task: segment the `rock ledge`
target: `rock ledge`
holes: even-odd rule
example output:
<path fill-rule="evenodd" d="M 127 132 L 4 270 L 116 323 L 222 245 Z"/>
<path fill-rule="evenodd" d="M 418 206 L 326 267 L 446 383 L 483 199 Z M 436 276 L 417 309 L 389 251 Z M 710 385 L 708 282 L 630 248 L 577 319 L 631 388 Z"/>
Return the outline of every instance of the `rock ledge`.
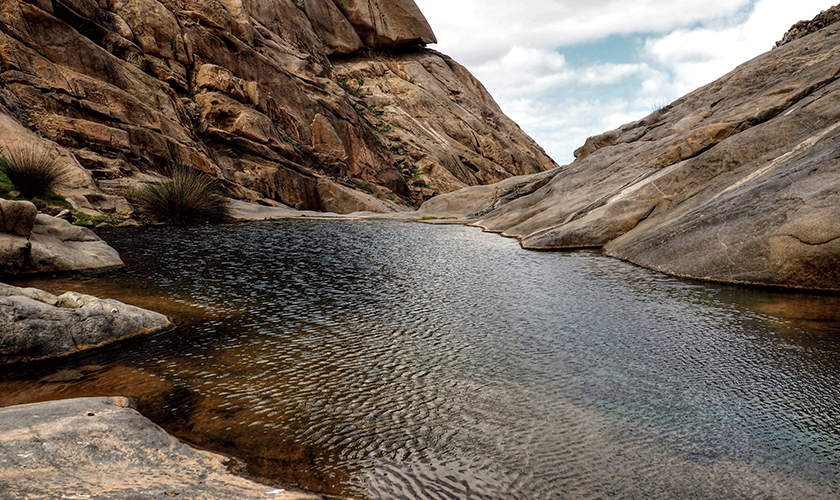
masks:
<path fill-rule="evenodd" d="M 50 499 L 57 498 L 133 500 L 138 499 L 176 497 L 180 499 L 239 499 L 318 500 L 321 496 L 291 492 L 255 483 L 231 474 L 225 466 L 226 457 L 209 452 L 198 450 L 178 440 L 131 408 L 126 397 L 107 398 L 83 398 L 22 405 L 0 409 L 0 482 L 3 486 L 2 498 Z"/>
<path fill-rule="evenodd" d="M 166 316 L 112 300 L 71 292 L 56 296 L 34 288 L 19 288 L 0 283 L 0 364 L 35 360 L 64 355 L 104 345 L 128 337 L 160 331 L 175 326 Z"/>

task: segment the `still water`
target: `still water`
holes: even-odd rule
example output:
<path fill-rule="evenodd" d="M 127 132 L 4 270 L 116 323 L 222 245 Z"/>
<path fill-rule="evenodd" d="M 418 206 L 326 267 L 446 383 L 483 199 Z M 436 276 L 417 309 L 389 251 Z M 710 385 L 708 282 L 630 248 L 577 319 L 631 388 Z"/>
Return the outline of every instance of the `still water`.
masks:
<path fill-rule="evenodd" d="M 84 395 L 125 395 L 137 398 L 139 410 L 171 432 L 191 442 L 239 457 L 245 474 L 338 497 L 365 499 L 643 499 L 840 498 L 840 298 L 752 291 L 677 280 L 590 252 L 540 253 L 521 251 L 517 242 L 464 226 L 437 226 L 391 221 L 279 221 L 198 228 L 143 228 L 102 232 L 128 264 L 122 270 L 15 282 L 59 292 L 72 289 L 112 297 L 173 315 L 181 326 L 175 331 L 135 339 L 60 361 L 21 366 L 0 373 L 0 405 Z"/>

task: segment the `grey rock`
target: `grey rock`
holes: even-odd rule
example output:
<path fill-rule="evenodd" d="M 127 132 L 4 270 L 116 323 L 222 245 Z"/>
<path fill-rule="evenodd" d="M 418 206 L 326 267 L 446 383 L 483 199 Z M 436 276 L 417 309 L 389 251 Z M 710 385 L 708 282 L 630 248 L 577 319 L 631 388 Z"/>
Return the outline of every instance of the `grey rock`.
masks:
<path fill-rule="evenodd" d="M 21 272 L 26 264 L 31 247 L 29 240 L 25 237 L 7 233 L 0 232 L 0 274 L 16 274 Z"/>
<path fill-rule="evenodd" d="M 104 345 L 118 340 L 171 328 L 173 324 L 166 316 L 113 300 L 103 299 L 73 292 L 69 292 L 57 297 L 37 289 L 19 288 L 0 283 L 0 364 L 41 359 L 68 354 Z"/>
<path fill-rule="evenodd" d="M 104 268 L 124 265 L 118 253 L 89 229 L 72 225 L 66 221 L 43 214 L 39 214 L 36 218 L 36 222 L 30 238 L 31 248 L 27 272 L 46 272 Z"/>
<path fill-rule="evenodd" d="M 840 162 L 837 155 L 840 133 L 840 24 L 836 23 L 796 39 L 738 67 L 728 75 L 693 92 L 645 118 L 587 140 L 573 163 L 550 172 L 509 179 L 494 185 L 469 188 L 432 199 L 421 207 L 421 216 L 460 216 L 485 229 L 521 239 L 525 249 L 564 249 L 603 247 L 605 254 L 673 275 L 720 282 L 840 291 Z"/>

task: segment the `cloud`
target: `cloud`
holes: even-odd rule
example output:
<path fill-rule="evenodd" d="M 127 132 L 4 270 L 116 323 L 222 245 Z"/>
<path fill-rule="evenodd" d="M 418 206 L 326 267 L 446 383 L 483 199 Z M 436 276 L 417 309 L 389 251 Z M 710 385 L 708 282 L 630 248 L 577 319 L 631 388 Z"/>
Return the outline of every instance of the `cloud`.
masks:
<path fill-rule="evenodd" d="M 438 35 L 440 51 L 458 56 L 463 65 L 479 64 L 506 54 L 511 46 L 527 41 L 529 47 L 552 48 L 596 40 L 612 34 L 626 34 L 638 32 L 663 33 L 700 22 L 725 20 L 734 16 L 749 4 L 751 0 L 637 0 L 633 2 L 621 0 L 521 0 L 512 3 L 508 0 L 415 0 Z"/>
<path fill-rule="evenodd" d="M 623 0 L 482 0 L 415 0 L 435 30 L 439 43 L 435 48 L 461 62 L 483 82 L 500 106 L 560 163 L 572 161 L 572 153 L 586 138 L 643 117 L 654 109 L 720 77 L 746 61 L 767 50 L 798 20 L 812 18 L 822 9 L 830 8 L 835 0 L 638 0 L 630 3 Z"/>

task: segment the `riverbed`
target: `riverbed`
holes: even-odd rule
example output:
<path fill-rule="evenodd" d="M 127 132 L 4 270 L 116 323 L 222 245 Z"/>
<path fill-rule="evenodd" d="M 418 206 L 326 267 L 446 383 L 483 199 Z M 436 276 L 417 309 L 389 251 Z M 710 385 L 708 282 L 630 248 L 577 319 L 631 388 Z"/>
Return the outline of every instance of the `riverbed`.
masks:
<path fill-rule="evenodd" d="M 524 252 L 516 242 L 471 227 L 368 220 L 330 221 L 286 220 L 189 228 L 153 227 L 101 231 L 100 235 L 119 251 L 128 266 L 114 271 L 42 277 L 11 283 L 59 292 L 74 290 L 113 298 L 168 314 L 180 325 L 176 330 L 131 340 L 64 359 L 8 368 L 0 372 L 0 406 L 75 396 L 125 395 L 135 398 L 140 411 L 174 435 L 242 460 L 239 471 L 271 483 L 357 499 L 786 498 L 838 498 L 840 487 L 840 297 L 744 289 L 675 279 L 591 252 Z"/>

